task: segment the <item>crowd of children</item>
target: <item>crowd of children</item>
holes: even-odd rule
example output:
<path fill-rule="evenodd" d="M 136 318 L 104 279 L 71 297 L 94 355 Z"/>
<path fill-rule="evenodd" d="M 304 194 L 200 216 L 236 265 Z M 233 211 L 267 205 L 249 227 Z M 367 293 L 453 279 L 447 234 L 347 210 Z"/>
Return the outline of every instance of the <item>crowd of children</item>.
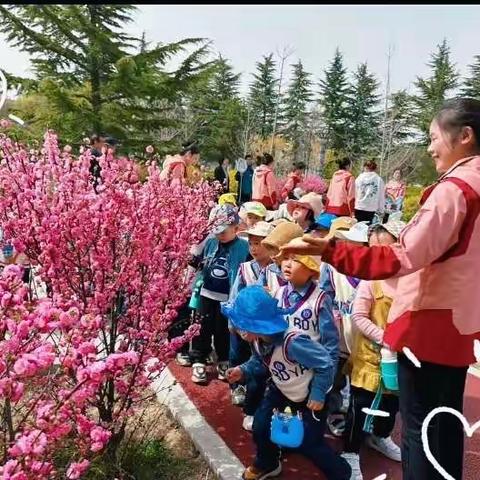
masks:
<path fill-rule="evenodd" d="M 315 193 L 308 193 L 296 199 L 284 195 L 284 213 L 273 212 L 260 202 L 253 201 L 237 206 L 234 194 L 222 194 L 209 216 L 212 227 L 208 238 L 193 252 L 191 265 L 197 272 L 192 295 L 193 318 L 201 324 L 200 334 L 177 355 L 177 364 L 191 367 L 191 381 L 208 386 L 207 365 L 215 362 L 217 378 L 230 384 L 232 404 L 244 408 L 243 429 L 252 431 L 257 450 L 255 461 L 244 472 L 244 480 L 256 480 L 277 477 L 281 471 L 280 453 L 282 445 L 273 440 L 272 419 L 278 411 L 283 412 L 287 407 L 302 419 L 303 435 L 298 451 L 310 458 L 329 480 L 361 480 L 360 449 L 363 443 L 395 461 L 401 461 L 400 448 L 390 439 L 399 405 L 396 392 L 383 388 L 380 370 L 381 348 L 388 349 L 383 338 L 393 287 L 388 281 L 366 283 L 342 274 L 313 255 L 281 255 L 281 247 L 307 233 L 320 238 L 335 237 L 346 242 L 367 245 L 389 244 L 396 241 L 404 223 L 395 221 L 370 225 L 349 215 L 340 216 L 326 211 L 321 196 Z M 323 438 L 327 430 L 344 440 L 344 451 L 338 455 Z M 363 410 L 375 407 L 390 413 L 388 418 L 371 418 Z M 179 315 L 185 320 L 191 310 L 187 309 Z"/>

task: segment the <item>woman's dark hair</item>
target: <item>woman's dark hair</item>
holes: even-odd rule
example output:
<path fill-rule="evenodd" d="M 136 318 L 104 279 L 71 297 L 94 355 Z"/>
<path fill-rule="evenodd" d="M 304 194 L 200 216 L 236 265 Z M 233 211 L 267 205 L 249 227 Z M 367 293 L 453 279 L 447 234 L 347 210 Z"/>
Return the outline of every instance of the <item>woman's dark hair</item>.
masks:
<path fill-rule="evenodd" d="M 259 166 L 262 164 L 262 157 L 258 155 L 256 157 L 256 165 Z"/>
<path fill-rule="evenodd" d="M 268 153 L 264 153 L 263 156 L 262 163 L 265 165 L 269 165 L 274 162 L 274 158 Z"/>
<path fill-rule="evenodd" d="M 368 168 L 371 171 L 375 171 L 377 169 L 377 165 L 375 161 L 374 160 L 370 160 L 364 163 L 364 167 Z"/>
<path fill-rule="evenodd" d="M 435 118 L 436 121 L 442 129 L 451 134 L 457 135 L 463 127 L 471 127 L 474 133 L 477 145 L 480 145 L 480 101 L 472 98 L 454 98 L 445 101 L 441 107 Z"/>
<path fill-rule="evenodd" d="M 298 162 L 293 163 L 292 170 L 292 172 L 297 170 L 304 171 L 305 171 L 306 167 L 305 163 L 300 161 Z"/>
<path fill-rule="evenodd" d="M 182 144 L 182 148 L 180 152 L 180 155 L 186 155 L 189 151 L 192 155 L 199 154 L 199 150 L 198 146 L 195 141 L 191 141 L 189 142 L 185 142 Z"/>
<path fill-rule="evenodd" d="M 98 142 L 105 141 L 106 137 L 104 134 L 92 134 L 90 138 L 90 145 L 93 145 Z"/>
<path fill-rule="evenodd" d="M 246 159 L 252 158 L 252 155 L 250 154 L 246 154 L 245 156 L 245 160 Z"/>
<path fill-rule="evenodd" d="M 347 157 L 344 157 L 338 160 L 337 161 L 338 168 L 343 170 L 351 166 L 352 165 L 352 161 L 351 159 Z"/>

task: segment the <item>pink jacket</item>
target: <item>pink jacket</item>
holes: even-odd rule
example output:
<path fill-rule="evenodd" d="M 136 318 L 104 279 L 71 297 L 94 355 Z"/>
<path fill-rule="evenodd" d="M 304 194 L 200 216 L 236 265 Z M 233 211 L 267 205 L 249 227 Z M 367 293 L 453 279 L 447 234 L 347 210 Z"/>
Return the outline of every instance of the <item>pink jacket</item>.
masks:
<path fill-rule="evenodd" d="M 178 185 L 185 183 L 186 171 L 186 166 L 184 158 L 178 154 L 173 156 L 167 156 L 163 164 L 161 175 L 162 179 L 170 181 L 171 186 Z"/>
<path fill-rule="evenodd" d="M 391 277 L 400 277 L 389 317 L 389 324 L 384 337 L 385 342 L 398 351 L 408 346 L 420 360 L 451 366 L 467 366 L 475 362 L 473 347 L 474 339 L 480 339 L 480 300 L 478 282 L 480 265 L 480 156 L 460 160 L 433 185 L 426 190 L 422 198 L 420 209 L 401 234 L 399 243 L 388 247 L 360 247 L 343 243 L 329 244 L 322 256 L 323 260 L 335 266 L 339 271 L 365 279 L 383 279 Z"/>
<path fill-rule="evenodd" d="M 303 175 L 299 174 L 295 172 L 290 172 L 292 173 L 289 173 L 286 181 L 281 193 L 281 199 L 285 201 L 288 199 L 289 195 L 297 186 L 297 185 L 301 183 L 303 179 Z"/>
<path fill-rule="evenodd" d="M 354 301 L 353 306 L 352 321 L 355 326 L 364 336 L 377 343 L 382 344 L 384 336 L 384 330 L 375 324 L 370 318 L 371 309 L 375 299 L 373 288 L 373 281 L 366 281 L 364 280 L 360 282 Z M 398 279 L 390 279 L 382 282 L 382 289 L 385 295 L 391 298 L 394 298 Z"/>
<path fill-rule="evenodd" d="M 355 192 L 355 178 L 348 170 L 337 170 L 332 177 L 327 194 L 327 199 L 325 212 L 340 216 L 354 216 Z"/>
<path fill-rule="evenodd" d="M 277 191 L 277 182 L 273 171 L 271 167 L 266 165 L 261 165 L 255 169 L 253 178 L 252 193 L 252 201 L 257 201 L 263 203 L 266 208 L 272 210 L 276 209 L 278 206 Z"/>

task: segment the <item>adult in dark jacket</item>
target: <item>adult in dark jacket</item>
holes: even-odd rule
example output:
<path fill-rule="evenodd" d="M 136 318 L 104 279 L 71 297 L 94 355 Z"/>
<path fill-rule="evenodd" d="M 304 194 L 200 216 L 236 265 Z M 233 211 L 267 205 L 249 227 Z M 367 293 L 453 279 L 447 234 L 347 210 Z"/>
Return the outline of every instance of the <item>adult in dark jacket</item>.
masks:
<path fill-rule="evenodd" d="M 229 161 L 227 158 L 223 158 L 218 161 L 219 165 L 215 168 L 214 175 L 215 180 L 219 182 L 222 185 L 223 191 L 222 193 L 225 193 L 229 191 L 229 182 L 228 171 Z"/>
<path fill-rule="evenodd" d="M 252 186 L 254 170 L 252 165 L 253 163 L 253 159 L 251 155 L 247 154 L 245 158 L 247 165 L 247 169 L 243 173 L 237 172 L 236 179 L 239 183 L 239 189 L 238 193 L 239 203 L 244 203 L 250 201 L 252 197 Z"/>

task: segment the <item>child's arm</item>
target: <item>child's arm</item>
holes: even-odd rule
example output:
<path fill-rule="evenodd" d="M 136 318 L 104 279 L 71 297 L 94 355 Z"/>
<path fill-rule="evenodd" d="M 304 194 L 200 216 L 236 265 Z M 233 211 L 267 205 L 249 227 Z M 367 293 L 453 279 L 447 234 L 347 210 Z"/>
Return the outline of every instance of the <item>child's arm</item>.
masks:
<path fill-rule="evenodd" d="M 321 299 L 321 304 L 318 315 L 320 338 L 320 342 L 329 354 L 333 364 L 336 367 L 339 355 L 339 331 L 335 323 L 333 311 L 332 298 L 326 294 Z"/>
<path fill-rule="evenodd" d="M 287 354 L 289 358 L 307 368 L 312 369 L 314 373 L 309 400 L 324 403 L 326 394 L 331 388 L 333 384 L 335 372 L 335 365 L 332 360 L 330 355 L 326 348 L 306 335 L 297 335 L 288 343 L 287 350 Z"/>
<path fill-rule="evenodd" d="M 379 344 L 383 344 L 384 331 L 370 320 L 370 313 L 374 298 L 371 286 L 371 282 L 367 281 L 361 281 L 359 285 L 353 305 L 353 309 L 352 320 L 357 329 L 366 337 Z"/>
<path fill-rule="evenodd" d="M 269 373 L 267 368 L 260 357 L 257 352 L 253 349 L 252 355 L 248 361 L 239 366 L 239 367 L 242 372 L 245 379 L 262 377 L 266 377 Z"/>

